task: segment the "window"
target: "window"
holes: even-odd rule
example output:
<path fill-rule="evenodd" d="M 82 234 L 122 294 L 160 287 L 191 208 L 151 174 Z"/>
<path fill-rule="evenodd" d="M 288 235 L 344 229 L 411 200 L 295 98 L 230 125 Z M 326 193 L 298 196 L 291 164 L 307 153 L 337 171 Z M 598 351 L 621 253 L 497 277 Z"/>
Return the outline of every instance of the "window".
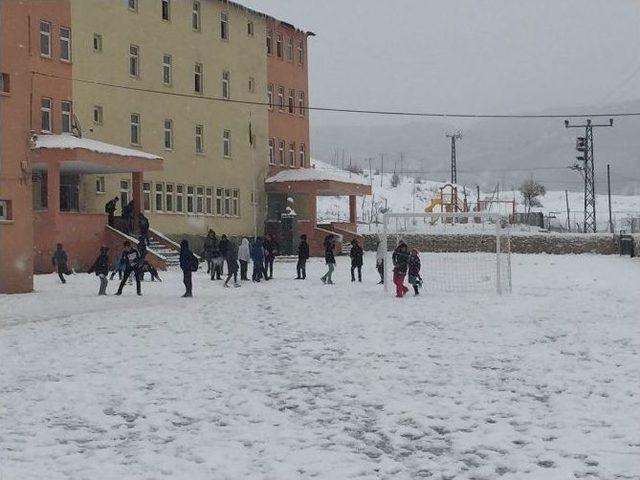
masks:
<path fill-rule="evenodd" d="M 132 11 L 137 12 L 138 8 L 138 0 L 128 0 L 128 7 L 130 11 Z"/>
<path fill-rule="evenodd" d="M 130 143 L 134 145 L 140 145 L 140 128 L 141 130 L 140 121 L 140 115 L 136 113 L 132 113 L 130 116 Z"/>
<path fill-rule="evenodd" d="M 240 216 L 239 203 L 239 197 L 240 197 L 238 189 L 234 189 L 232 192 L 232 209 L 231 213 L 233 217 L 238 217 Z"/>
<path fill-rule="evenodd" d="M 161 8 L 162 20 L 165 21 L 170 21 L 170 0 L 161 0 Z"/>
<path fill-rule="evenodd" d="M 192 214 L 194 213 L 194 195 L 195 187 L 193 186 L 187 186 L 187 213 Z"/>
<path fill-rule="evenodd" d="M 0 93 L 9 94 L 10 92 L 10 75 L 6 73 L 1 73 L 0 76 Z"/>
<path fill-rule="evenodd" d="M 267 90 L 267 99 L 268 107 L 269 109 L 273 109 L 273 84 L 269 84 Z"/>
<path fill-rule="evenodd" d="M 46 97 L 41 99 L 41 130 L 44 132 L 52 133 L 52 100 Z"/>
<path fill-rule="evenodd" d="M 270 165 L 275 165 L 275 140 L 273 139 L 269 139 L 269 145 L 268 160 Z"/>
<path fill-rule="evenodd" d="M 9 214 L 9 201 L 5 200 L 0 200 L 0 221 L 7 221 L 11 219 L 10 215 Z"/>
<path fill-rule="evenodd" d="M 98 53 L 102 52 L 102 35 L 95 33 L 94 32 L 93 39 L 93 48 L 94 52 Z"/>
<path fill-rule="evenodd" d="M 198 154 L 202 154 L 204 151 L 204 127 L 201 125 L 196 125 L 195 128 L 195 152 Z"/>
<path fill-rule="evenodd" d="M 213 215 L 213 189 L 212 187 L 208 187 L 206 188 L 205 197 L 205 213 L 208 215 Z"/>
<path fill-rule="evenodd" d="M 164 146 L 165 150 L 173 150 L 173 121 L 170 119 L 164 119 Z"/>
<path fill-rule="evenodd" d="M 285 166 L 285 143 L 284 139 L 279 141 L 278 151 L 279 163 L 281 166 Z"/>
<path fill-rule="evenodd" d="M 277 34 L 276 49 L 276 54 L 278 58 L 282 58 L 283 56 L 283 47 L 282 42 L 283 44 L 283 38 L 281 34 Z"/>
<path fill-rule="evenodd" d="M 294 51 L 293 40 L 290 36 L 289 38 L 288 36 L 287 41 L 286 55 L 288 61 L 293 62 L 294 58 Z"/>
<path fill-rule="evenodd" d="M 135 45 L 130 45 L 129 60 L 129 75 L 138 78 L 139 76 L 139 47 Z"/>
<path fill-rule="evenodd" d="M 217 188 L 216 191 L 216 215 L 224 215 L 223 201 L 224 191 L 222 188 Z"/>
<path fill-rule="evenodd" d="M 301 168 L 305 168 L 306 164 L 306 148 L 304 144 L 301 144 L 299 150 L 299 165 Z"/>
<path fill-rule="evenodd" d="M 42 57 L 51 58 L 51 23 L 46 21 L 40 21 L 40 53 Z"/>
<path fill-rule="evenodd" d="M 223 71 L 222 76 L 222 98 L 225 99 L 229 99 L 230 97 L 230 73 L 227 71 Z"/>
<path fill-rule="evenodd" d="M 176 188 L 176 212 L 179 213 L 183 213 L 184 211 L 184 185 L 177 185 Z"/>
<path fill-rule="evenodd" d="M 279 109 L 280 111 L 284 111 L 285 105 L 285 88 L 281 85 L 278 89 L 278 103 Z"/>
<path fill-rule="evenodd" d="M 224 192 L 224 215 L 228 216 L 229 215 L 231 214 L 231 189 L 225 189 Z"/>
<path fill-rule="evenodd" d="M 96 177 L 96 181 L 95 188 L 97 194 L 103 194 L 106 192 L 105 185 L 105 177 L 103 176 L 98 176 L 100 177 Z"/>
<path fill-rule="evenodd" d="M 251 21 L 250 20 L 247 24 L 247 32 L 248 36 L 253 37 L 255 32 L 255 27 L 253 22 Z"/>
<path fill-rule="evenodd" d="M 103 107 L 101 106 L 94 106 L 93 109 L 93 123 L 96 125 L 102 125 L 103 123 Z"/>
<path fill-rule="evenodd" d="M 273 55 L 273 32 L 272 28 L 267 30 L 266 38 L 266 42 L 267 54 L 269 55 Z"/>
<path fill-rule="evenodd" d="M 172 84 L 172 56 L 164 53 L 163 57 L 162 78 L 163 83 L 168 86 Z"/>
<path fill-rule="evenodd" d="M 71 133 L 72 129 L 72 101 L 61 101 L 61 129 L 63 133 Z"/>
<path fill-rule="evenodd" d="M 229 40 L 229 26 L 228 13 L 222 11 L 221 16 L 220 28 L 220 33 L 221 39 L 225 40 Z"/>
<path fill-rule="evenodd" d="M 156 183 L 155 186 L 155 210 L 158 212 L 163 212 L 164 210 L 163 206 L 164 204 L 164 184 L 162 183 Z"/>
<path fill-rule="evenodd" d="M 198 186 L 196 190 L 196 213 L 199 214 L 203 214 L 204 212 L 204 187 L 200 186 Z"/>
<path fill-rule="evenodd" d="M 250 77 L 248 83 L 248 91 L 251 93 L 255 93 L 255 79 L 252 77 Z"/>
<path fill-rule="evenodd" d="M 174 185 L 172 184 L 167 183 L 165 186 L 165 211 L 170 213 L 174 211 Z"/>
<path fill-rule="evenodd" d="M 129 203 L 129 195 L 130 191 L 129 186 L 129 181 L 127 180 L 121 180 L 120 183 L 120 205 L 123 206 Z"/>
<path fill-rule="evenodd" d="M 194 69 L 194 91 L 197 93 L 203 93 L 203 65 L 200 63 L 196 63 Z"/>
<path fill-rule="evenodd" d="M 149 182 L 143 182 L 143 207 L 144 211 L 151 211 L 151 183 Z"/>
<path fill-rule="evenodd" d="M 299 95 L 298 101 L 298 105 L 299 115 L 301 116 L 305 116 L 306 112 L 305 96 L 305 92 L 300 92 Z"/>
<path fill-rule="evenodd" d="M 305 61 L 305 54 L 304 43 L 301 39 L 298 44 L 298 61 L 299 65 L 304 65 Z"/>
<path fill-rule="evenodd" d="M 226 159 L 231 157 L 231 133 L 228 129 L 223 132 L 223 155 Z"/>
<path fill-rule="evenodd" d="M 192 11 L 192 29 L 196 31 L 200 31 L 201 29 L 201 22 L 200 18 L 201 6 L 200 1 L 195 1 L 193 2 Z"/>
<path fill-rule="evenodd" d="M 288 111 L 291 115 L 295 113 L 295 90 L 290 90 L 289 92 L 288 105 Z"/>
<path fill-rule="evenodd" d="M 64 61 L 71 62 L 71 32 L 70 28 L 66 27 L 60 27 L 60 59 Z"/>
<path fill-rule="evenodd" d="M 294 167 L 295 165 L 295 143 L 291 143 L 289 146 L 289 167 Z"/>

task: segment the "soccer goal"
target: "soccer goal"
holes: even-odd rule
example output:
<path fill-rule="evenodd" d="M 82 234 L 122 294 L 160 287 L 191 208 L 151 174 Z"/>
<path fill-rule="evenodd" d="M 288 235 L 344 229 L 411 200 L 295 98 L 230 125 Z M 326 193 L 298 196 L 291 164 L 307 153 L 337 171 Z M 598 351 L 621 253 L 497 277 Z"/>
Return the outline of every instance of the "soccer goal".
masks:
<path fill-rule="evenodd" d="M 379 234 L 380 242 L 387 247 L 384 261 L 385 291 L 391 292 L 394 288 L 392 280 L 393 274 L 392 251 L 403 241 L 407 244 L 409 251 L 416 248 L 420 253 L 422 285 L 423 290 L 427 295 L 431 292 L 465 293 L 470 292 L 496 292 L 500 294 L 512 292 L 510 225 L 507 218 L 499 213 L 474 212 L 462 213 L 388 213 L 383 216 L 382 230 Z"/>

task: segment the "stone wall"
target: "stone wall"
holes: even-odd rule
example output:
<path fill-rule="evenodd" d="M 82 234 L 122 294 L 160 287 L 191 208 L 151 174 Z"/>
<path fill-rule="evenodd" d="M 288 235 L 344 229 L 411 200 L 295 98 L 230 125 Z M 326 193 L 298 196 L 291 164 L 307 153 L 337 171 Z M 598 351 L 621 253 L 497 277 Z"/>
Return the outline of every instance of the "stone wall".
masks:
<path fill-rule="evenodd" d="M 614 236 L 606 234 L 583 235 L 579 234 L 527 234 L 527 235 L 511 235 L 511 249 L 512 253 L 537 254 L 590 254 L 614 255 L 619 253 L 618 241 Z M 495 235 L 466 234 L 411 234 L 401 236 L 411 249 L 412 247 L 424 252 L 496 252 Z M 365 250 L 372 251 L 376 250 L 378 235 L 364 235 Z M 388 246 L 390 250 L 395 247 L 396 235 L 389 235 Z M 640 243 L 640 235 L 636 243 Z"/>

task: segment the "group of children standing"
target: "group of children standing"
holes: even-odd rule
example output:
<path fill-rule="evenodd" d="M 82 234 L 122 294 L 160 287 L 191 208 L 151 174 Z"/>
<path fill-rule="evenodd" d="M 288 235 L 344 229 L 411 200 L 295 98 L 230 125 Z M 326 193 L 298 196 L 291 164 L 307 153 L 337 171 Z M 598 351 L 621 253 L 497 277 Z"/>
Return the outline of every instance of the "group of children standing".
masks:
<path fill-rule="evenodd" d="M 252 246 L 247 238 L 243 238 L 239 248 L 223 234 L 219 241 L 214 231 L 210 230 L 204 244 L 203 255 L 207 265 L 207 274 L 211 276 L 211 280 L 222 280 L 224 266 L 226 262 L 227 274 L 223 287 L 230 288 L 229 282 L 233 279 L 233 287 L 241 287 L 237 279 L 240 271 L 240 280 L 248 281 L 248 262 L 253 261 L 252 281 L 258 283 L 261 279 L 270 280 L 273 276 L 274 262 L 279 253 L 279 245 L 272 235 L 257 238 Z M 132 276 L 135 281 L 137 294 L 142 295 L 141 282 L 146 271 L 151 271 L 152 280 L 160 280 L 156 270 L 145 260 L 146 252 L 146 239 L 141 238 L 137 249 L 128 241 L 124 242 L 123 249 L 111 276 L 112 281 L 117 272 L 120 276 L 120 283 L 116 295 L 121 295 L 127 282 Z M 410 251 L 405 242 L 401 241 L 392 254 L 393 270 L 393 282 L 396 287 L 396 297 L 403 298 L 410 289 L 404 285 L 407 274 L 409 283 L 413 287 L 415 295 L 419 295 L 419 289 L 422 285 L 420 257 L 416 248 Z M 193 297 L 192 274 L 199 269 L 199 260 L 190 249 L 188 241 L 184 239 L 180 245 L 180 262 L 185 290 L 183 297 Z M 88 273 L 93 273 L 100 278 L 99 295 L 106 295 L 109 270 L 109 248 L 103 245 Z M 322 284 L 333 285 L 333 276 L 336 266 L 335 250 L 336 246 L 336 235 L 329 235 L 324 239 L 325 260 L 328 270 L 321 278 Z M 351 261 L 351 282 L 362 282 L 362 272 L 364 252 L 357 239 L 351 241 L 350 257 Z M 298 247 L 298 261 L 296 267 L 296 280 L 306 280 L 306 264 L 310 256 L 310 250 L 306 235 L 301 235 Z M 66 283 L 64 275 L 71 275 L 67 265 L 68 257 L 60 243 L 51 259 L 62 282 Z M 380 277 L 379 285 L 385 282 L 384 261 L 386 254 L 386 246 L 379 242 L 377 252 L 376 267 Z"/>

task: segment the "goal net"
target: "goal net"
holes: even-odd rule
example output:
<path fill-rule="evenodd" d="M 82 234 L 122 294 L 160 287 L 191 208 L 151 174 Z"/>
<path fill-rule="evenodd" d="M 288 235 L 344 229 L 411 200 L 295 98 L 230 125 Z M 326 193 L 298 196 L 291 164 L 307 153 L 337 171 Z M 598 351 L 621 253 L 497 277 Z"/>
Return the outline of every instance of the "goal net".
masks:
<path fill-rule="evenodd" d="M 386 213 L 383 218 L 382 231 L 378 234 L 382 245 L 387 245 L 387 253 L 384 258 L 385 291 L 396 291 L 392 281 L 394 267 L 391 254 L 402 241 L 407 244 L 409 252 L 414 249 L 418 250 L 421 262 L 422 287 L 425 293 L 434 292 L 464 293 L 469 292 L 495 292 L 501 294 L 510 292 L 512 287 L 510 226 L 506 217 L 498 213 Z"/>

